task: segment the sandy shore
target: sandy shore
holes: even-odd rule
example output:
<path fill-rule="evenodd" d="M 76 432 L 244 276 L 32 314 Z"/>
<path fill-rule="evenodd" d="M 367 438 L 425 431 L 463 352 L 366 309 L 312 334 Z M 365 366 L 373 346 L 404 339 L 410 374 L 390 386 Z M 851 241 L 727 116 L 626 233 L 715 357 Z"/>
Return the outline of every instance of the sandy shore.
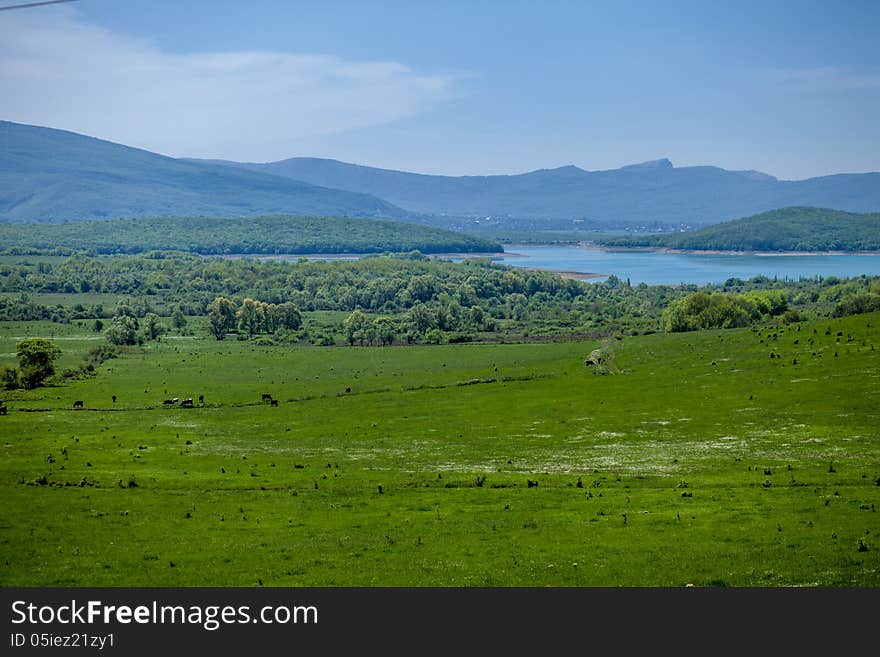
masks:
<path fill-rule="evenodd" d="M 531 271 L 544 271 L 557 274 L 564 278 L 578 280 L 602 278 L 607 277 L 608 274 L 595 273 L 591 272 L 582 272 L 558 270 L 526 267 L 519 267 L 519 269 L 525 269 Z"/>

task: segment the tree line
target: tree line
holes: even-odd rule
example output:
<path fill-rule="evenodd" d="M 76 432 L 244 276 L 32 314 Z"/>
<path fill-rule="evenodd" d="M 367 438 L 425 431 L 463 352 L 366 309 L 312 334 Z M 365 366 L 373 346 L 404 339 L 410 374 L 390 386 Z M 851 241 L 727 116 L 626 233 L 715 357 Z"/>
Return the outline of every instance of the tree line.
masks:
<path fill-rule="evenodd" d="M 209 258 L 173 252 L 155 252 L 140 256 L 93 256 L 78 254 L 67 258 L 27 256 L 0 266 L 0 320 L 90 321 L 117 346 L 155 338 L 168 329 L 183 330 L 191 317 L 209 317 L 209 331 L 218 338 L 233 332 L 244 338 L 274 336 L 289 341 L 309 340 L 317 344 L 387 344 L 391 341 L 428 342 L 480 339 L 481 334 L 530 336 L 579 334 L 592 336 L 741 325 L 774 317 L 791 309 L 801 312 L 849 314 L 880 308 L 879 277 L 844 279 L 833 277 L 786 281 L 759 276 L 748 280 L 730 278 L 721 285 L 639 286 L 614 277 L 591 283 L 568 279 L 552 273 L 511 267 L 480 258 L 457 263 L 420 254 L 371 256 L 355 261 L 297 261 Z M 344 317 L 307 336 L 303 314 L 318 311 L 344 311 Z M 45 303 L 35 295 L 71 295 L 71 303 Z M 709 296 L 680 301 L 698 292 Z"/>

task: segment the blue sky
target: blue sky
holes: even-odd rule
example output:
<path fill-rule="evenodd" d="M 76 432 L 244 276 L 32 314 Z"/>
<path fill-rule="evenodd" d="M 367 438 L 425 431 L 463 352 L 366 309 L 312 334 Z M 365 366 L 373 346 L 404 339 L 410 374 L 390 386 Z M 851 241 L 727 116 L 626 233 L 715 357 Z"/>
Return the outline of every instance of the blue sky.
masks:
<path fill-rule="evenodd" d="M 783 179 L 880 170 L 880 7 L 879 2 L 492 2 L 248 1 L 82 0 L 68 4 L 0 12 L 0 118 L 67 129 L 172 155 L 262 161 L 313 155 L 390 168 L 452 175 L 513 173 L 572 164 L 595 171 L 668 156 L 676 166 L 715 165 L 730 169 L 759 169 Z"/>

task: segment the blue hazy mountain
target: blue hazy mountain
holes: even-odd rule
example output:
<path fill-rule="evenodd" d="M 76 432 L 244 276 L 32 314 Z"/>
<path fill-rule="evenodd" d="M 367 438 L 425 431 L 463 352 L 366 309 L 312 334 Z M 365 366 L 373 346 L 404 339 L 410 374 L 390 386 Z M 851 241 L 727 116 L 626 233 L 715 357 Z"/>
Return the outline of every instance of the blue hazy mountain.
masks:
<path fill-rule="evenodd" d="M 841 174 L 788 182 L 757 171 L 732 171 L 710 166 L 674 167 L 667 158 L 606 171 L 587 171 L 571 165 L 514 175 L 474 176 L 435 176 L 382 169 L 317 158 L 295 158 L 262 164 L 172 158 L 66 131 L 0 121 L 0 221 L 50 221 L 151 216 L 251 216 L 273 214 L 366 217 L 401 219 L 444 226 L 473 228 L 478 217 L 481 227 L 516 227 L 527 230 L 568 225 L 581 221 L 603 226 L 636 225 L 712 224 L 787 206 L 817 206 L 853 212 L 880 211 L 880 173 Z"/>
<path fill-rule="evenodd" d="M 235 168 L 274 174 L 318 185 L 373 194 L 409 211 L 429 214 L 479 217 L 549 219 L 583 219 L 606 223 L 710 224 L 786 206 L 821 206 L 856 212 L 880 211 L 880 173 L 842 174 L 788 182 L 757 171 L 733 171 L 711 166 L 675 167 L 667 158 L 611 170 L 587 171 L 571 165 L 515 175 L 471 176 L 456 177 L 418 174 L 368 167 L 326 159 L 298 157 L 271 163 L 243 163 L 212 161 Z"/>
<path fill-rule="evenodd" d="M 267 173 L 172 158 L 67 131 L 0 121 L 0 221 L 51 221 L 172 215 L 237 216 L 280 214 L 390 218 L 399 219 L 408 216 L 403 210 L 369 194 L 327 188 Z"/>

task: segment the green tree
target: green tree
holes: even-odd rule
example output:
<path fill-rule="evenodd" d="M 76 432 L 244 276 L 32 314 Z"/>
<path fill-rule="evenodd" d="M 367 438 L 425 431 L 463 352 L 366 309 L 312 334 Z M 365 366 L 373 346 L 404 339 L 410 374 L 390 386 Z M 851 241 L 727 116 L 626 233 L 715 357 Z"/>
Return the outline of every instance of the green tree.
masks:
<path fill-rule="evenodd" d="M 20 379 L 24 388 L 33 389 L 40 385 L 55 372 L 54 363 L 61 354 L 61 350 L 53 343 L 44 339 L 34 338 L 21 341 L 17 345 L 17 354 L 19 361 Z"/>
<path fill-rule="evenodd" d="M 15 368 L 4 367 L 0 376 L 4 389 L 9 390 L 15 389 L 19 387 L 19 383 L 18 370 Z"/>
<path fill-rule="evenodd" d="M 443 331 L 438 328 L 433 328 L 428 330 L 425 334 L 425 341 L 429 344 L 442 344 L 445 340 Z"/>
<path fill-rule="evenodd" d="M 470 321 L 473 326 L 477 329 L 482 329 L 485 321 L 485 314 L 483 310 L 480 306 L 474 306 L 470 308 Z"/>
<path fill-rule="evenodd" d="M 209 314 L 210 328 L 211 332 L 217 340 L 223 340 L 227 332 L 235 326 L 236 316 L 236 311 L 234 303 L 225 297 L 216 297 L 209 307 Z"/>
<path fill-rule="evenodd" d="M 367 319 L 365 314 L 358 308 L 353 311 L 343 322 L 343 330 L 350 345 L 353 345 L 357 340 L 362 346 L 366 337 L 365 331 L 367 324 Z"/>
<path fill-rule="evenodd" d="M 687 299 L 683 298 L 672 301 L 663 312 L 661 318 L 661 329 L 667 332 L 683 332 L 693 330 L 696 328 L 693 324 L 687 312 Z"/>
<path fill-rule="evenodd" d="M 273 335 L 280 326 L 280 319 L 277 305 L 271 303 L 257 302 L 260 308 L 260 311 L 262 315 L 262 330 Z"/>
<path fill-rule="evenodd" d="M 415 334 L 422 334 L 426 331 L 435 326 L 435 320 L 427 306 L 421 303 L 417 303 L 407 312 L 406 320 Z"/>
<path fill-rule="evenodd" d="M 172 318 L 172 324 L 175 329 L 180 333 L 185 328 L 187 324 L 187 320 L 184 314 L 180 308 L 179 308 L 174 311 Z"/>
<path fill-rule="evenodd" d="M 145 339 L 150 340 L 157 340 L 162 334 L 166 332 L 166 327 L 159 321 L 159 317 L 154 313 L 148 313 L 145 317 L 143 322 Z"/>
<path fill-rule="evenodd" d="M 137 319 L 133 315 L 125 314 L 121 314 L 114 317 L 109 328 L 105 334 L 107 339 L 111 344 L 118 345 L 133 345 L 137 343 L 137 333 L 139 326 Z"/>
<path fill-rule="evenodd" d="M 393 341 L 397 333 L 395 324 L 392 318 L 387 316 L 381 316 L 374 319 L 372 325 L 376 339 L 383 345 L 390 345 Z"/>
<path fill-rule="evenodd" d="M 261 303 L 250 298 L 245 298 L 239 308 L 236 312 L 235 316 L 238 321 L 238 326 L 239 330 L 244 331 L 251 337 L 260 332 L 264 321 L 264 312 Z"/>
<path fill-rule="evenodd" d="M 302 326 L 302 317 L 300 312 L 296 305 L 290 302 L 285 302 L 277 306 L 278 317 L 280 325 L 284 328 L 290 330 L 299 330 Z"/>

